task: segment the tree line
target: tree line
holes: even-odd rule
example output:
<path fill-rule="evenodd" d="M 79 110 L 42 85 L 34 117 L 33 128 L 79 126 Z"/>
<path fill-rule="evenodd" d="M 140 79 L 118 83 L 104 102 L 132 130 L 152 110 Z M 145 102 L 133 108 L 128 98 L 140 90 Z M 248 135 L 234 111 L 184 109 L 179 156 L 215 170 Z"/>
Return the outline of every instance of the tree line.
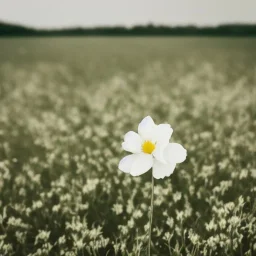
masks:
<path fill-rule="evenodd" d="M 191 26 L 159 26 L 150 24 L 145 26 L 134 26 L 130 28 L 120 26 L 106 27 L 79 28 L 47 29 L 38 29 L 26 27 L 25 26 L 9 24 L 0 22 L 0 37 L 31 36 L 256 36 L 256 24 L 226 24 L 213 27 L 207 26 L 203 27 Z"/>

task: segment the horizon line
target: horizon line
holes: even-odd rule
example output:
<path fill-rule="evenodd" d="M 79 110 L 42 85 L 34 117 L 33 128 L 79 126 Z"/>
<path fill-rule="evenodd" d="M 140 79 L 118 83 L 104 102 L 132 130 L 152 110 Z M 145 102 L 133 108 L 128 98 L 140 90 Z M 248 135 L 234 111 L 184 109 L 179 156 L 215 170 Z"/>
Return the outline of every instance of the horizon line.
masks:
<path fill-rule="evenodd" d="M 195 23 L 177 24 L 155 23 L 151 22 L 143 23 L 139 23 L 131 25 L 118 24 L 108 25 L 103 25 L 105 24 L 99 25 L 88 25 L 90 26 L 82 25 L 59 26 L 47 27 L 41 27 L 19 23 L 3 20 L 0 19 L 0 24 L 2 24 L 14 26 L 18 26 L 30 29 L 39 30 L 55 30 L 76 29 L 87 29 L 108 28 L 123 28 L 130 29 L 136 27 L 146 27 L 150 26 L 161 27 L 171 27 L 169 28 L 186 27 L 207 28 L 216 28 L 222 26 L 227 26 L 238 25 L 242 26 L 244 25 L 248 26 L 252 26 L 256 25 L 256 21 L 254 22 L 245 22 L 241 21 L 233 22 L 225 22 L 214 24 L 209 24 L 199 25 Z"/>

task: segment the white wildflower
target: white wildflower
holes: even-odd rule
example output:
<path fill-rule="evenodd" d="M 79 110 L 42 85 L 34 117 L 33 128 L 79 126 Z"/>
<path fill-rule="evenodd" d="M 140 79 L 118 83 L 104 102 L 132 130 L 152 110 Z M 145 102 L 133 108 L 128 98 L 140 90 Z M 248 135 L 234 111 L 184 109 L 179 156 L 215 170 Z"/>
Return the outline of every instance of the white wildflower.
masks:
<path fill-rule="evenodd" d="M 120 161 L 119 165 L 119 169 L 125 173 L 129 173 L 133 176 L 138 176 L 146 172 L 151 168 L 153 168 L 153 175 L 155 179 L 163 178 L 172 174 L 174 170 L 177 163 L 183 162 L 186 158 L 187 152 L 180 144 L 174 143 L 169 143 L 173 130 L 169 124 L 164 124 L 156 125 L 150 116 L 146 116 L 141 122 L 138 127 L 138 133 L 131 131 L 125 134 L 124 138 L 124 142 L 122 144 L 122 148 L 126 151 L 133 153 L 125 157 Z"/>

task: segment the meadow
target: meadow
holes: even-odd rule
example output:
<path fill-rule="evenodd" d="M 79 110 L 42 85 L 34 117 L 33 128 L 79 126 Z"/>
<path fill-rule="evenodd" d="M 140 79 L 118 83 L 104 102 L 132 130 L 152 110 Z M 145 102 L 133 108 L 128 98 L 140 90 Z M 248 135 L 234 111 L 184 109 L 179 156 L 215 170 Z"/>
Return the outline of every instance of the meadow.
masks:
<path fill-rule="evenodd" d="M 118 163 L 125 154 L 121 148 L 124 134 L 130 130 L 137 130 L 137 126 L 143 117 L 151 115 L 157 123 L 170 123 L 174 131 L 171 141 L 182 144 L 189 152 L 186 161 L 176 167 L 175 172 L 168 178 L 155 180 L 155 195 L 152 240 L 152 255 L 252 256 L 256 255 L 256 51 L 256 39 L 242 38 L 101 38 L 22 38 L 0 39 L 0 255 L 35 256 L 61 255 L 70 256 L 104 255 L 133 256 L 146 255 L 148 232 L 148 218 L 151 190 L 151 172 L 138 177 L 133 177 L 118 170 Z"/>

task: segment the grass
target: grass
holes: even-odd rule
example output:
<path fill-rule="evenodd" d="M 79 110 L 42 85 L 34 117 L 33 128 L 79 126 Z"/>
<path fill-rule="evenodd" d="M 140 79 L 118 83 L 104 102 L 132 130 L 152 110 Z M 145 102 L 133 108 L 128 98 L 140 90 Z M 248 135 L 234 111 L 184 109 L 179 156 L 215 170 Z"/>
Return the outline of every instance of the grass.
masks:
<path fill-rule="evenodd" d="M 160 38 L 87 38 L 29 39 L 0 39 L 0 89 L 0 255 L 145 255 L 147 246 L 148 216 L 150 201 L 151 172 L 136 178 L 123 173 L 117 169 L 118 161 L 126 154 L 120 149 L 123 136 L 128 130 L 136 130 L 139 122 L 145 115 L 151 115 L 158 123 L 169 122 L 175 131 L 171 140 L 180 143 L 188 150 L 188 159 L 178 166 L 171 177 L 161 180 L 155 180 L 155 194 L 152 238 L 153 242 L 152 255 L 241 255 L 253 256 L 256 252 L 256 204 L 255 199 L 256 189 L 255 134 L 256 122 L 256 39 Z"/>

